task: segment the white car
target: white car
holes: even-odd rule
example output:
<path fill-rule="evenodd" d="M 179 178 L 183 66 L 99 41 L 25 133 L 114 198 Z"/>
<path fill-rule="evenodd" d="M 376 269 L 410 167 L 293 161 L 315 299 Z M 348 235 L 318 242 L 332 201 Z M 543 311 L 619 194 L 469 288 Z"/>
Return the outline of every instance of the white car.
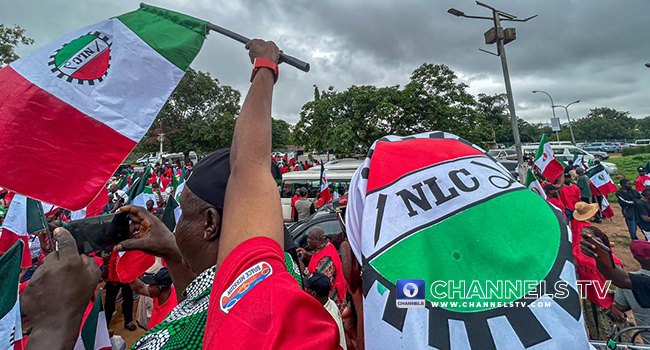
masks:
<path fill-rule="evenodd" d="M 568 165 L 572 163 L 576 155 L 582 155 L 585 162 L 592 162 L 598 159 L 593 155 L 581 149 L 574 146 L 560 145 L 552 146 L 552 149 L 556 157 L 561 160 Z M 614 175 L 618 174 L 617 166 L 613 163 L 601 161 L 600 162 L 608 172 L 610 175 Z M 538 145 L 529 145 L 527 146 L 522 146 L 522 152 L 525 153 L 535 154 L 538 148 Z"/>

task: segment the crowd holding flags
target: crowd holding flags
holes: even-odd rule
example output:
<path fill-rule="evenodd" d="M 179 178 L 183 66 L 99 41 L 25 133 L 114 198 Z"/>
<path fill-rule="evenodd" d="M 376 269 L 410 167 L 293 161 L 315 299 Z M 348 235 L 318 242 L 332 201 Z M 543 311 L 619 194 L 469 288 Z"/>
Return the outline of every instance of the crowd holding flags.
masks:
<path fill-rule="evenodd" d="M 0 233 L 0 254 L 7 252 L 18 240 L 23 241 L 25 247 L 28 247 L 28 235 L 47 229 L 47 225 L 45 219 L 42 205 L 39 201 L 16 194 L 11 202 Z M 23 249 L 21 265 L 24 268 L 32 266 L 32 262 L 29 249 Z"/>

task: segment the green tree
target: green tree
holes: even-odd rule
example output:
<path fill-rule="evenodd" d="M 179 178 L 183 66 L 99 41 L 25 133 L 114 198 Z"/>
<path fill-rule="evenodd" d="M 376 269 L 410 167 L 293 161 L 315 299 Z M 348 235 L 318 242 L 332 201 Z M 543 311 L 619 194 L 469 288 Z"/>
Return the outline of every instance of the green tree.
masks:
<path fill-rule="evenodd" d="M 230 146 L 237 114 L 239 114 L 240 92 L 229 86 L 221 85 L 217 79 L 211 77 L 209 73 L 189 69 L 162 109 L 154 123 L 154 128 L 145 136 L 144 140 L 157 136 L 152 133 L 157 126 L 159 122 L 171 129 L 179 131 L 169 136 L 169 144 L 164 146 L 166 151 L 188 153 L 192 150 L 203 153 L 208 153 L 217 149 Z M 140 143 L 134 152 L 152 152 L 158 149 L 158 143 Z"/>
<path fill-rule="evenodd" d="M 572 124 L 575 136 L 577 140 L 617 139 L 635 139 L 638 135 L 636 128 L 638 122 L 630 116 L 629 112 L 618 111 L 607 107 L 593 108 L 585 117 L 578 119 Z"/>
<path fill-rule="evenodd" d="M 273 149 L 283 149 L 291 143 L 291 124 L 283 120 L 272 118 L 272 143 Z"/>
<path fill-rule="evenodd" d="M 641 138 L 650 138 L 650 116 L 648 116 L 637 120 L 637 125 L 638 137 Z"/>
<path fill-rule="evenodd" d="M 7 27 L 0 23 L 0 68 L 18 59 L 20 57 L 14 51 L 17 46 L 21 44 L 24 45 L 30 45 L 34 43 L 34 40 L 25 35 L 25 30 L 18 25 L 14 25 L 14 27 Z"/>
<path fill-rule="evenodd" d="M 398 86 L 379 87 L 371 86 L 352 86 L 344 91 L 336 91 L 332 86 L 322 92 L 315 86 L 314 100 L 306 103 L 302 108 L 300 120 L 294 128 L 293 137 L 294 143 L 311 150 L 333 149 L 338 156 L 346 156 L 366 153 L 374 140 L 389 134 L 407 135 L 424 131 L 441 130 L 453 133 L 481 145 L 491 138 L 485 127 L 486 118 L 475 109 L 476 102 L 473 96 L 467 92 L 467 85 L 456 82 L 457 77 L 451 69 L 443 65 L 424 64 L 412 73 L 409 83 L 402 89 Z"/>

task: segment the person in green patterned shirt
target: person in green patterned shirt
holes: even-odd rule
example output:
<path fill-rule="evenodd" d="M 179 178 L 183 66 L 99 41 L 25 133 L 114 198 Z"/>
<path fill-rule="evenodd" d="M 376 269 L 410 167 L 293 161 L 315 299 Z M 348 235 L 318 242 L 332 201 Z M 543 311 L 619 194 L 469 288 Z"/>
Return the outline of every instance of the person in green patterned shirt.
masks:
<path fill-rule="evenodd" d="M 130 349 L 201 349 L 209 304 L 209 298 L 216 270 L 221 219 L 225 190 L 230 170 L 228 162 L 230 150 L 222 149 L 202 159 L 195 167 L 180 196 L 182 212 L 174 234 L 157 218 L 143 208 L 131 206 L 121 208 L 121 212 L 128 212 L 133 223 L 140 232 L 139 237 L 122 242 L 116 246 L 115 251 L 141 250 L 147 253 L 162 257 L 167 264 L 180 302 L 162 322 L 147 332 Z"/>

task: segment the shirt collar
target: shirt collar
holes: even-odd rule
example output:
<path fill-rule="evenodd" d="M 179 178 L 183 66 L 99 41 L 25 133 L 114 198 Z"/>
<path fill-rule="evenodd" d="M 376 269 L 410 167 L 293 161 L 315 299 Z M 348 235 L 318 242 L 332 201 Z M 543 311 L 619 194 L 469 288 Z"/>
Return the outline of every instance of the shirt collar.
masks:
<path fill-rule="evenodd" d="M 185 289 L 184 293 L 188 299 L 193 299 L 199 296 L 204 293 L 207 289 L 211 287 L 214 281 L 215 276 L 216 272 L 216 265 L 215 265 L 207 269 L 197 276 Z"/>

